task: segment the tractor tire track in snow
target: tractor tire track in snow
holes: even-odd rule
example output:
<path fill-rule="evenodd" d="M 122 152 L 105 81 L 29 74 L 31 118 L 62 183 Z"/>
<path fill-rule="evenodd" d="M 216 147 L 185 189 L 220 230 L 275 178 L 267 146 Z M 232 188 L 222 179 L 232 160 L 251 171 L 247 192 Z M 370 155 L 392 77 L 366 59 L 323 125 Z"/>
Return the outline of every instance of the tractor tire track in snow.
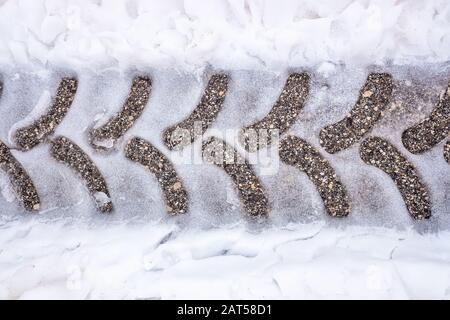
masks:
<path fill-rule="evenodd" d="M 381 117 L 391 97 L 393 85 L 392 75 L 385 73 L 371 73 L 359 94 L 358 100 L 351 112 L 342 120 L 321 130 L 319 134 L 319 143 L 328 152 L 333 154 L 360 142 Z M 278 151 L 281 161 L 306 173 L 315 186 L 324 203 L 325 211 L 332 217 L 345 217 L 351 212 L 351 196 L 328 160 L 324 158 L 320 150 L 298 136 L 289 135 L 279 141 Z M 429 193 L 413 165 L 388 141 L 377 137 L 369 137 L 362 142 L 359 150 L 361 159 L 367 164 L 381 169 L 395 181 L 408 211 L 414 219 L 425 219 L 431 217 L 431 206 Z M 212 137 L 202 141 L 202 158 L 207 163 L 211 163 L 221 168 L 229 175 L 237 190 L 244 211 L 250 216 L 268 216 L 270 209 L 268 195 L 270 191 L 265 189 L 245 156 L 219 138 Z M 168 157 L 149 142 L 139 137 L 135 137 L 128 141 L 124 149 L 125 157 L 144 166 L 155 175 L 164 195 L 167 212 L 172 215 L 187 213 L 189 209 L 189 197 L 183 182 Z M 310 91 L 310 76 L 306 73 L 293 73 L 288 77 L 280 95 L 270 112 L 259 121 L 240 130 L 239 141 L 247 152 L 256 151 L 274 142 L 269 139 L 265 144 L 258 141 L 252 146 L 246 132 L 253 130 L 276 130 L 280 133 L 286 133 L 299 116 Z M 198 105 L 186 119 L 164 130 L 162 134 L 163 143 L 170 150 L 176 150 L 192 143 L 204 133 L 215 120 L 222 107 L 228 89 L 229 75 L 215 73 L 210 79 Z M 143 76 L 134 77 L 129 94 L 121 110 L 104 125 L 89 132 L 89 142 L 97 150 L 108 150 L 132 127 L 147 105 L 152 87 L 150 78 Z M 75 170 L 84 181 L 99 210 L 103 212 L 111 212 L 113 208 L 107 184 L 93 160 L 74 142 L 62 135 L 50 140 L 52 157 Z M 47 140 L 68 112 L 77 91 L 77 79 L 63 78 L 60 84 L 50 110 L 31 125 L 17 130 L 14 137 L 21 151 L 26 151 Z M 449 88 L 428 119 L 404 132 L 402 138 L 404 144 L 412 153 L 420 153 L 438 143 L 449 133 L 450 111 Z M 0 163 L 3 170 L 8 173 L 15 191 L 27 210 L 40 210 L 41 202 L 30 178 L 6 145 L 0 142 Z M 446 161 L 450 163 L 450 141 L 445 144 L 443 154 Z M 183 132 L 187 135 L 179 137 L 178 132 Z M 94 152 L 94 157 L 103 155 Z"/>

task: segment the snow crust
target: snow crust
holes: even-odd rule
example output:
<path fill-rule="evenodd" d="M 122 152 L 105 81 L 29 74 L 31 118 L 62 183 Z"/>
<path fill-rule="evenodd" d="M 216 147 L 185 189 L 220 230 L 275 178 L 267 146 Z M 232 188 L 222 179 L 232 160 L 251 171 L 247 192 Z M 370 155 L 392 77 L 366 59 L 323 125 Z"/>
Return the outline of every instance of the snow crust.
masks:
<path fill-rule="evenodd" d="M 391 63 L 397 64 L 432 63 L 448 61 L 450 57 L 450 3 L 445 0 L 325 0 L 321 1 L 309 0 L 259 0 L 255 1 L 237 0 L 174 0 L 156 1 L 134 0 L 22 0 L 18 1 L 4 0 L 0 2 L 0 64 L 28 65 L 33 63 L 45 66 L 54 65 L 75 68 L 86 67 L 94 70 L 116 68 L 122 70 L 138 66 L 161 67 L 174 67 L 191 71 L 201 70 L 208 66 L 225 69 L 256 69 L 278 71 L 294 67 L 316 66 L 325 63 L 356 65 Z"/>

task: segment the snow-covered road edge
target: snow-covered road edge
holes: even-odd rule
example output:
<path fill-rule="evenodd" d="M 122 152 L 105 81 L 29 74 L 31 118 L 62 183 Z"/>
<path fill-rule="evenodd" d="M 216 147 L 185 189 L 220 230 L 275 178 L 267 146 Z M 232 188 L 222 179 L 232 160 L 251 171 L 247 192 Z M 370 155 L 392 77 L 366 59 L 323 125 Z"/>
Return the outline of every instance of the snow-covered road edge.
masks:
<path fill-rule="evenodd" d="M 285 228 L 270 228 L 255 233 L 241 226 L 231 226 L 207 230 L 181 230 L 173 225 L 160 225 L 87 227 L 80 225 L 68 225 L 61 222 L 49 224 L 32 220 L 26 222 L 10 222 L 0 228 L 0 299 L 27 298 L 76 298 L 170 299 L 289 298 L 384 298 L 388 299 L 411 298 L 450 299 L 450 232 L 443 231 L 436 234 L 420 234 L 412 230 L 401 231 L 381 228 L 353 227 L 338 229 L 323 224 L 289 225 Z"/>

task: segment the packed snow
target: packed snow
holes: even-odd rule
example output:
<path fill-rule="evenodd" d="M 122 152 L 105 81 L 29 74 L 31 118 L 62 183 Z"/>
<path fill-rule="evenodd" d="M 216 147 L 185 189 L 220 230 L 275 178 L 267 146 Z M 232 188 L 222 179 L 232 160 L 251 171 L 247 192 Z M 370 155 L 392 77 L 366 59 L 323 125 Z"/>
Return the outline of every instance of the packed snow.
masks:
<path fill-rule="evenodd" d="M 91 156 L 107 180 L 115 210 L 111 216 L 100 215 L 82 182 L 70 170 L 50 157 L 48 144 L 42 144 L 28 152 L 12 152 L 29 172 L 43 201 L 39 214 L 31 215 L 22 210 L 4 172 L 0 170 L 0 299 L 68 298 L 83 299 L 277 298 L 413 298 L 450 299 L 450 167 L 442 157 L 442 143 L 425 155 L 410 155 L 401 144 L 401 131 L 429 114 L 448 81 L 450 53 L 450 2 L 437 0 L 315 1 L 176 0 L 172 1 L 0 0 L 0 80 L 5 84 L 0 99 L 0 139 L 13 147 L 12 132 L 40 116 L 63 75 L 77 75 L 80 84 L 72 109 L 55 132 L 74 140 Z M 268 222 L 259 224 L 246 221 L 230 178 L 216 166 L 183 163 L 182 155 L 168 152 L 161 140 L 161 132 L 190 113 L 198 101 L 209 75 L 218 70 L 226 70 L 232 78 L 224 106 L 208 135 L 234 131 L 264 116 L 275 102 L 289 71 L 307 70 L 312 75 L 311 95 L 291 132 L 319 147 L 318 134 L 321 128 L 342 118 L 352 107 L 369 70 L 391 72 L 400 91 L 372 133 L 387 138 L 412 161 L 431 190 L 433 217 L 428 221 L 412 222 L 394 183 L 382 172 L 360 162 L 357 145 L 337 155 L 322 154 L 331 162 L 347 188 L 353 204 L 349 218 L 338 220 L 327 217 L 319 193 L 304 174 L 279 162 L 272 149 L 256 168 L 273 207 Z M 190 213 L 179 217 L 168 217 L 157 181 L 143 168 L 126 160 L 121 151 L 126 141 L 134 135 L 144 137 L 171 158 L 190 195 Z M 109 155 L 94 153 L 88 142 L 86 133 L 118 111 L 127 95 L 133 75 L 147 73 L 153 80 L 150 100 L 142 116 L 118 144 L 119 151 Z M 186 150 L 192 156 L 200 155 L 200 142 Z"/>

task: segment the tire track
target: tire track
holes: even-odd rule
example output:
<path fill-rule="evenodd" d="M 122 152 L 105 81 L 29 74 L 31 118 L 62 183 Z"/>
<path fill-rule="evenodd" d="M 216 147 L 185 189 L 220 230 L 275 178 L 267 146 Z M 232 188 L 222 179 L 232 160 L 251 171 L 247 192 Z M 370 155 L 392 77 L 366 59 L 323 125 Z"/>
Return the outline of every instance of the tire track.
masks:
<path fill-rule="evenodd" d="M 32 180 L 26 171 L 18 161 L 12 154 L 7 146 L 0 140 L 0 168 L 8 175 L 14 191 L 17 197 L 27 211 L 38 211 L 40 208 L 40 199 Z"/>
<path fill-rule="evenodd" d="M 152 84 L 149 77 L 140 76 L 133 79 L 129 94 L 121 110 L 105 124 L 99 128 L 94 129 L 90 131 L 90 144 L 96 149 L 106 151 L 114 147 L 116 141 L 124 135 L 134 124 L 136 120 L 140 117 L 148 102 L 150 95 Z"/>
<path fill-rule="evenodd" d="M 73 78 L 63 78 L 60 83 L 57 90 L 56 95 L 53 100 L 52 105 L 46 114 L 41 116 L 37 121 L 30 125 L 19 129 L 15 132 L 14 139 L 17 145 L 23 150 L 29 150 L 31 149 L 46 139 L 49 135 L 53 134 L 57 127 L 63 120 L 70 108 L 75 97 L 78 84 L 77 80 Z"/>
<path fill-rule="evenodd" d="M 281 161 L 289 165 L 293 166 L 306 173 L 308 177 L 315 185 L 324 203 L 325 209 L 330 216 L 337 217 L 343 217 L 349 215 L 351 207 L 346 189 L 327 160 L 311 145 L 304 140 L 295 136 L 288 136 L 281 141 L 279 148 L 279 153 Z"/>
<path fill-rule="evenodd" d="M 188 195 L 181 179 L 175 170 L 173 165 L 168 158 L 155 147 L 147 141 L 141 138 L 135 137 L 128 142 L 125 148 L 125 156 L 132 161 L 136 162 L 146 167 L 149 171 L 155 175 L 165 197 L 166 207 L 167 212 L 172 215 L 186 213 L 188 210 Z"/>
<path fill-rule="evenodd" d="M 65 164 L 74 170 L 84 181 L 92 197 L 96 203 L 98 209 L 102 212 L 111 212 L 113 208 L 113 205 L 110 199 L 110 194 L 105 180 L 97 167 L 87 154 L 77 145 L 73 141 L 63 136 L 59 136 L 51 141 L 51 156 L 55 159 Z"/>
<path fill-rule="evenodd" d="M 31 125 L 15 130 L 14 139 L 21 150 L 28 150 L 42 142 L 50 141 L 52 157 L 72 168 L 83 180 L 100 211 L 109 212 L 114 209 L 106 181 L 93 161 L 76 143 L 63 136 L 49 139 L 70 109 L 77 90 L 77 80 L 72 78 L 62 78 L 49 110 Z M 320 133 L 320 144 L 328 152 L 333 154 L 358 143 L 373 127 L 381 117 L 392 95 L 393 84 L 392 75 L 385 73 L 371 73 L 361 89 L 355 106 L 345 118 L 336 123 L 322 129 Z M 347 190 L 331 165 L 315 147 L 299 137 L 288 136 L 280 140 L 279 153 L 281 161 L 306 173 L 309 179 L 313 182 L 321 197 L 328 215 L 335 217 L 345 217 L 350 213 L 352 205 L 349 199 Z M 431 206 L 429 193 L 413 165 L 389 142 L 379 137 L 369 137 L 362 142 L 359 149 L 360 157 L 365 163 L 381 169 L 392 178 L 400 192 L 410 215 L 415 219 L 428 219 L 431 215 Z M 219 138 L 210 138 L 202 142 L 202 156 L 205 161 L 221 168 L 230 176 L 238 192 L 243 209 L 250 216 L 267 216 L 270 210 L 266 191 L 245 157 Z M 252 141 L 247 133 L 260 130 L 285 133 L 297 119 L 308 97 L 310 86 L 310 76 L 306 73 L 290 74 L 277 100 L 267 115 L 253 124 L 241 129 L 240 142 L 248 152 L 254 152 L 272 143 L 271 136 L 263 143 L 259 140 Z M 183 182 L 168 157 L 149 142 L 141 138 L 135 137 L 128 141 L 124 149 L 125 157 L 144 166 L 155 175 L 164 195 L 167 212 L 172 215 L 186 213 L 189 209 L 189 198 Z M 222 107 L 228 87 L 229 77 L 224 74 L 214 74 L 209 80 L 199 104 L 189 116 L 177 124 L 166 129 L 162 135 L 165 145 L 171 150 L 179 149 L 192 143 L 208 129 L 215 120 Z M 129 94 L 121 110 L 108 120 L 106 124 L 89 132 L 90 144 L 97 150 L 110 150 L 134 124 L 144 111 L 152 90 L 151 79 L 144 76 L 134 77 Z M 450 130 L 450 84 L 427 119 L 403 132 L 402 143 L 413 153 L 421 153 L 429 149 L 446 137 Z M 12 155 L 7 145 L 0 141 L 0 167 L 7 173 L 19 200 L 27 210 L 39 210 L 41 206 L 40 199 L 31 179 L 21 165 Z M 444 158 L 450 165 L 450 140 L 443 147 Z M 0 96 L 3 88 L 0 81 Z"/>
<path fill-rule="evenodd" d="M 416 171 L 413 165 L 388 141 L 378 137 L 369 137 L 362 142 L 360 148 L 360 157 L 366 164 L 374 166 L 382 170 L 390 176 L 397 186 L 402 196 L 408 211 L 414 219 L 426 219 L 431 217 L 431 208 L 429 192 Z"/>
<path fill-rule="evenodd" d="M 166 146 L 171 150 L 179 150 L 192 143 L 200 136 L 204 133 L 215 120 L 222 107 L 228 87 L 229 77 L 224 74 L 216 74 L 210 77 L 207 87 L 204 92 L 200 102 L 190 115 L 185 119 L 177 124 L 166 129 L 163 133 L 163 140 Z"/>
<path fill-rule="evenodd" d="M 211 137 L 202 143 L 202 155 L 204 160 L 221 168 L 231 177 L 239 193 L 240 199 L 246 212 L 252 216 L 267 216 L 269 209 L 269 203 L 262 185 L 247 160 L 234 149 L 223 141 L 215 137 Z"/>
<path fill-rule="evenodd" d="M 439 101 L 428 117 L 421 122 L 405 130 L 402 135 L 402 140 L 403 144 L 407 150 L 414 154 L 419 154 L 427 151 L 443 140 L 448 134 L 450 130 L 450 82 L 444 94 L 440 96 Z"/>
<path fill-rule="evenodd" d="M 360 141 L 363 136 L 367 134 L 381 117 L 383 112 L 390 100 L 393 88 L 392 75 L 385 73 L 370 73 L 365 84 L 361 90 L 356 104 L 349 114 L 337 123 L 327 126 L 320 131 L 320 145 L 329 153 L 333 154 L 347 148 Z"/>
<path fill-rule="evenodd" d="M 272 140 L 272 136 L 271 131 L 277 130 L 280 135 L 287 131 L 296 120 L 303 107 L 309 93 L 309 88 L 310 76 L 306 73 L 294 73 L 289 76 L 277 101 L 269 113 L 262 119 L 253 124 L 242 129 L 240 133 L 240 142 L 248 152 L 254 152 L 262 148 L 271 144 Z"/>

